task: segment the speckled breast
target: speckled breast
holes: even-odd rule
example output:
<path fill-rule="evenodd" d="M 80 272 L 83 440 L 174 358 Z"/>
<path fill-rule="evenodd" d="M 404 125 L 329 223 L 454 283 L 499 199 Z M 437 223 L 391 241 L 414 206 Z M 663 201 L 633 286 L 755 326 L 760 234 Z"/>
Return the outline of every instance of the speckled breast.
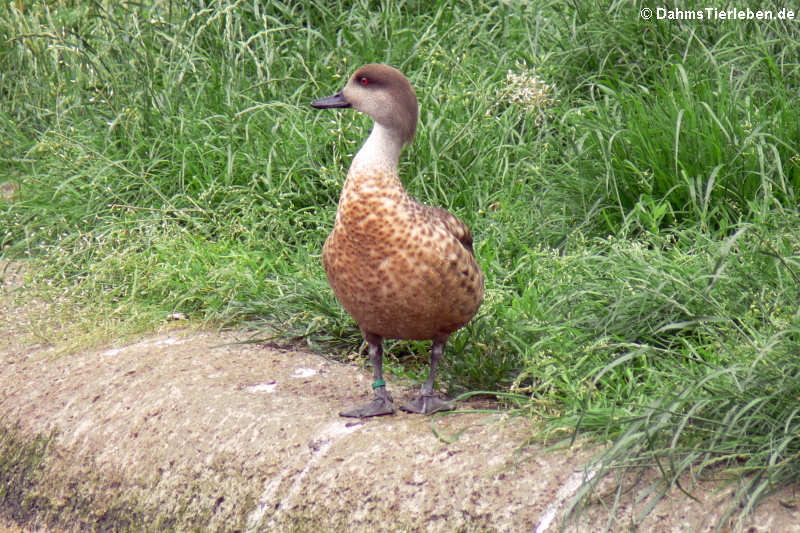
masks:
<path fill-rule="evenodd" d="M 472 254 L 432 209 L 416 202 L 401 187 L 361 183 L 359 188 L 345 186 L 340 202 L 336 223 L 323 248 L 323 261 L 329 282 L 342 305 L 355 319 L 362 331 L 387 338 L 444 340 L 473 317 L 481 303 L 484 287 L 483 276 Z"/>

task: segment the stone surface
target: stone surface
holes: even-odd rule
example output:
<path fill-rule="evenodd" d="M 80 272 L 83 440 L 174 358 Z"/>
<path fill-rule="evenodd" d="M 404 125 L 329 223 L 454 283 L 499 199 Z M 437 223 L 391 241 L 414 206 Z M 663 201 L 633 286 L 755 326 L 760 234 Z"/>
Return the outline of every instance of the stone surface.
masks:
<path fill-rule="evenodd" d="M 252 531 L 519 531 L 558 531 L 564 506 L 581 484 L 583 466 L 593 451 L 586 446 L 547 452 L 540 444 L 528 444 L 530 421 L 502 413 L 463 413 L 432 417 L 403 414 L 361 421 L 338 417 L 340 409 L 365 400 L 369 393 L 369 372 L 294 349 L 248 343 L 248 332 L 212 332 L 187 329 L 143 337 L 138 341 L 54 357 L 52 347 L 37 341 L 25 319 L 25 308 L 17 307 L 8 296 L 20 283 L 7 269 L 0 301 L 0 472 L 6 484 L 0 510 L 7 531 L 155 530 Z M 724 511 L 732 489 L 709 484 L 695 487 L 696 502 L 674 489 L 645 519 L 640 531 L 712 531 Z M 787 489 L 767 500 L 744 526 L 746 531 L 800 531 L 793 490 Z M 614 504 L 613 483 L 594 499 L 587 512 L 566 528 L 573 531 L 604 531 L 609 517 L 604 507 Z M 647 502 L 632 503 L 640 494 L 635 487 L 623 494 L 612 532 L 629 530 L 633 514 Z M 415 389 L 389 383 L 397 402 L 413 397 Z"/>

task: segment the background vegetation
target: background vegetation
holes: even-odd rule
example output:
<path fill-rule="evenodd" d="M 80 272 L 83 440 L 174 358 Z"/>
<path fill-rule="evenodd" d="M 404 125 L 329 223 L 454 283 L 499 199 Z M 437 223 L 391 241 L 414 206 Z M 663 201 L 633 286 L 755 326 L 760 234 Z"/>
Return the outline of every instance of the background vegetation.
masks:
<path fill-rule="evenodd" d="M 800 106 L 800 26 L 794 21 L 673 21 L 640 19 L 638 3 L 564 2 L 329 2 L 219 0 L 125 2 L 64 0 L 56 2 L 5 2 L 0 7 L 0 184 L 14 195 L 0 200 L 0 249 L 3 257 L 29 258 L 50 296 L 80 302 L 86 327 L 110 323 L 112 329 L 150 330 L 176 310 L 209 323 L 267 328 L 341 355 L 357 351 L 361 337 L 328 288 L 320 262 L 320 249 L 332 222 L 345 168 L 371 125 L 366 116 L 312 110 L 307 102 L 338 90 L 358 64 L 388 62 L 408 74 L 421 100 L 421 125 L 414 145 L 405 151 L 401 171 L 413 196 L 456 212 L 476 234 L 476 253 L 488 279 L 486 299 L 477 318 L 451 340 L 442 377 L 450 391 L 507 390 L 519 413 L 527 413 L 554 439 L 588 432 L 612 443 L 595 464 L 597 471 L 656 464 L 664 475 L 639 511 L 645 514 L 662 490 L 691 468 L 693 477 L 733 472 L 738 496 L 729 510 L 744 514 L 767 492 L 800 478 L 800 214 Z M 394 372 L 417 379 L 424 373 L 425 345 L 399 342 L 391 348 Z M 598 476 L 585 484 L 581 497 L 592 491 Z"/>

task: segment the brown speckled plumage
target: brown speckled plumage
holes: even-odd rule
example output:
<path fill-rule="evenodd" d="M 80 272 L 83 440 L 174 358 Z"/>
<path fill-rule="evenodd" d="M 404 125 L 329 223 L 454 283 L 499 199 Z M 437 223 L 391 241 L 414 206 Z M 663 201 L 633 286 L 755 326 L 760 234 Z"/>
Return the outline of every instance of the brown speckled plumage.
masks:
<path fill-rule="evenodd" d="M 445 210 L 420 204 L 406 193 L 396 175 L 390 173 L 350 172 L 342 193 L 335 225 L 323 248 L 323 260 L 328 279 L 339 301 L 354 318 L 363 331 L 387 338 L 425 340 L 446 340 L 449 335 L 469 321 L 476 312 L 483 294 L 483 278 L 471 251 L 472 237 L 468 228 L 456 217 Z M 362 193 L 365 187 L 369 188 L 369 194 Z"/>
<path fill-rule="evenodd" d="M 352 107 L 371 115 L 375 120 L 375 128 L 353 161 L 341 194 L 334 227 L 323 248 L 323 261 L 329 282 L 342 305 L 355 319 L 370 345 L 372 358 L 375 365 L 374 345 L 384 338 L 432 340 L 440 355 L 444 343 L 452 333 L 464 325 L 474 316 L 482 300 L 484 288 L 483 276 L 474 257 L 471 231 L 461 220 L 444 209 L 421 204 L 406 192 L 398 175 L 397 163 L 402 146 L 413 139 L 417 118 L 417 100 L 409 83 L 400 72 L 384 65 L 366 65 L 358 70 L 342 92 L 332 97 L 314 102 L 315 107 Z M 430 398 L 437 359 L 433 350 L 429 391 L 423 387 L 422 397 Z M 362 409 L 348 416 L 370 416 L 387 412 L 367 413 Z M 375 380 L 381 380 L 379 361 Z"/>

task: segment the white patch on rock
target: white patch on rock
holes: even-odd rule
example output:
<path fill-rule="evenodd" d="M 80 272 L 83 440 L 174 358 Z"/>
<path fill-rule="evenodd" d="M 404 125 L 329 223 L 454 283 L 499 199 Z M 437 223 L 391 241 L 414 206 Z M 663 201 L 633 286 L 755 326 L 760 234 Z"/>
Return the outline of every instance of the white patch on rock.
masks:
<path fill-rule="evenodd" d="M 190 339 L 176 339 L 172 337 L 167 337 L 169 338 L 147 342 L 133 344 L 118 348 L 114 348 L 101 352 L 101 357 L 113 357 L 133 347 L 145 348 L 157 346 L 167 346 L 185 344 Z"/>
<path fill-rule="evenodd" d="M 556 515 L 567 499 L 571 498 L 578 490 L 584 481 L 584 475 L 587 482 L 591 480 L 597 473 L 597 469 L 589 471 L 586 475 L 583 471 L 575 471 L 560 488 L 557 493 L 554 500 L 550 503 L 542 514 L 538 524 L 533 533 L 544 533 L 548 530 L 556 516 Z"/>
<path fill-rule="evenodd" d="M 318 463 L 327 453 L 336 441 L 363 427 L 359 424 L 352 424 L 342 421 L 331 423 L 324 427 L 309 440 L 308 444 L 309 456 L 299 457 L 298 463 L 304 465 L 301 471 L 295 475 L 291 485 L 284 496 L 276 504 L 275 500 L 278 488 L 290 473 L 296 470 L 289 468 L 285 469 L 283 474 L 277 475 L 267 482 L 255 508 L 247 517 L 246 532 L 261 530 L 267 510 L 271 509 L 275 510 L 268 525 L 273 525 L 277 515 L 283 509 L 291 509 L 292 503 L 303 488 L 303 481 L 311 467 Z"/>
<path fill-rule="evenodd" d="M 317 373 L 317 371 L 313 369 L 304 367 L 300 367 L 295 369 L 291 376 L 291 377 L 296 378 L 306 378 L 311 376 Z"/>
<path fill-rule="evenodd" d="M 150 346 L 173 345 L 179 345 L 187 342 L 187 339 L 175 339 L 169 336 L 168 338 L 154 342 L 149 344 Z"/>
<path fill-rule="evenodd" d="M 277 382 L 272 381 L 268 383 L 256 384 L 248 386 L 244 389 L 248 392 L 255 393 L 270 393 L 274 392 L 277 386 Z"/>

